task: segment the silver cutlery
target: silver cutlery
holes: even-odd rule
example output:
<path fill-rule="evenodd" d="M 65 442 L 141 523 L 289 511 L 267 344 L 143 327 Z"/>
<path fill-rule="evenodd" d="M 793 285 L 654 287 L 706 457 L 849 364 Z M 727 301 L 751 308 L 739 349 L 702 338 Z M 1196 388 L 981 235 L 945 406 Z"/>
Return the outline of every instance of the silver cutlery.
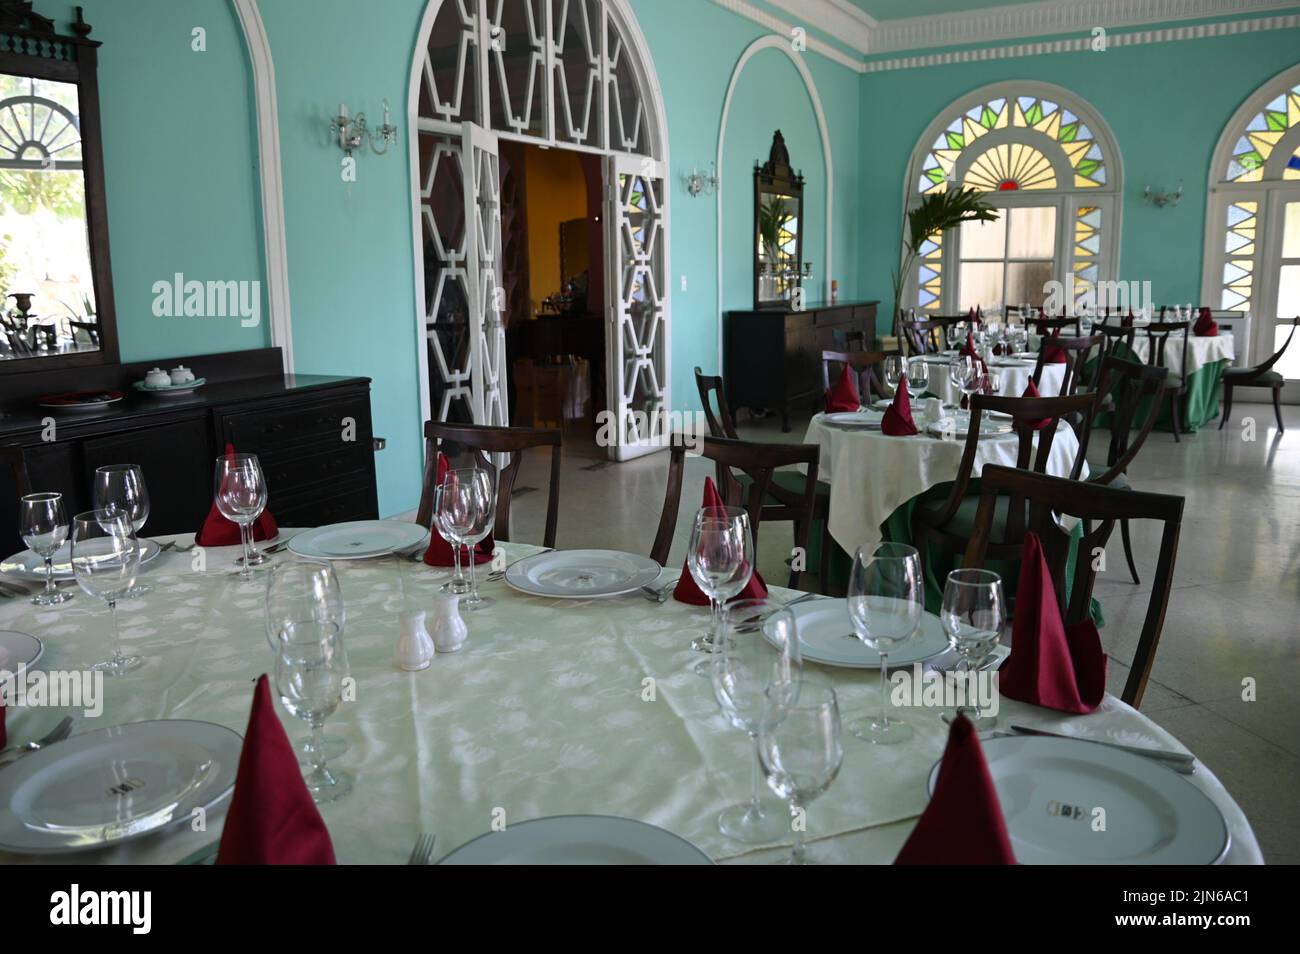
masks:
<path fill-rule="evenodd" d="M 281 552 L 289 546 L 290 541 L 286 540 L 269 547 L 260 550 L 261 553 L 266 554 L 273 554 Z"/>
<path fill-rule="evenodd" d="M 790 601 L 783 604 L 783 608 L 789 608 L 803 602 L 814 599 L 822 598 L 822 595 L 814 592 L 809 592 Z"/>
<path fill-rule="evenodd" d="M 417 838 L 407 863 L 409 865 L 429 865 L 436 840 L 436 835 L 429 833 L 421 833 Z"/>
<path fill-rule="evenodd" d="M 0 751 L 0 767 L 4 767 L 29 753 L 63 740 L 71 733 L 73 721 L 72 716 L 66 716 L 58 723 L 54 729 L 41 739 L 13 746 Z"/>
<path fill-rule="evenodd" d="M 517 558 L 509 563 L 503 569 L 490 571 L 486 577 L 486 582 L 496 582 L 504 579 L 507 570 L 514 565 L 533 556 L 546 552 L 552 552 L 552 548 L 546 548 Z"/>
<path fill-rule="evenodd" d="M 651 585 L 643 586 L 641 590 L 643 597 L 648 600 L 657 604 L 661 604 L 665 602 L 671 592 L 676 586 L 678 579 L 674 579 L 659 586 Z"/>
<path fill-rule="evenodd" d="M 1089 742 L 1110 747 L 1159 761 L 1182 774 L 1194 774 L 1194 759 L 1192 755 L 1141 746 L 1135 746 L 1114 742 L 1065 734 L 1013 724 L 1010 733 L 993 733 L 997 735 L 1024 735 L 1066 739 Z"/>

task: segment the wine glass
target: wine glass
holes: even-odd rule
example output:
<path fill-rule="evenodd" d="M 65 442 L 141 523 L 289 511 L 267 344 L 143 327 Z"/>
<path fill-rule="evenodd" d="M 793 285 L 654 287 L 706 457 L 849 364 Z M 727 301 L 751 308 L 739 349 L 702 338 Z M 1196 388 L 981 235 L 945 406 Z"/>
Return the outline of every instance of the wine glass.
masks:
<path fill-rule="evenodd" d="M 898 355 L 891 355 L 886 358 L 884 364 L 884 380 L 889 389 L 896 393 L 900 381 L 904 374 L 904 359 Z"/>
<path fill-rule="evenodd" d="M 252 567 L 260 561 L 254 559 L 252 553 L 252 526 L 266 507 L 267 487 L 257 456 L 252 454 L 233 454 L 218 457 L 215 464 L 214 493 L 215 505 L 221 514 L 239 526 L 244 557 L 238 562 L 241 581 L 252 581 Z"/>
<path fill-rule="evenodd" d="M 718 817 L 719 830 L 726 836 L 749 845 L 778 840 L 789 824 L 784 814 L 765 810 L 761 802 L 761 768 L 757 750 L 759 732 L 771 702 L 788 703 L 797 699 L 802 665 L 793 615 L 781 602 L 765 599 L 745 599 L 724 606 L 712 663 L 712 689 L 724 716 L 733 726 L 750 734 L 755 750 L 750 801 L 727 808 Z"/>
<path fill-rule="evenodd" d="M 918 634 L 923 611 L 923 579 L 918 551 L 909 545 L 894 542 L 860 546 L 855 556 L 848 585 L 847 602 L 849 615 L 857 638 L 880 654 L 880 712 L 875 720 L 860 718 L 850 723 L 849 729 L 856 737 L 878 744 L 893 744 L 910 738 L 913 733 L 912 726 L 898 719 L 889 717 L 888 654 Z"/>
<path fill-rule="evenodd" d="M 133 587 L 140 565 L 141 549 L 130 519 L 119 511 L 94 510 L 75 515 L 71 525 L 71 562 L 75 579 L 85 594 L 104 600 L 109 606 L 112 623 L 112 659 L 93 665 L 90 669 L 112 675 L 123 675 L 139 667 L 143 661 L 139 656 L 124 656 L 121 650 L 116 603 Z"/>
<path fill-rule="evenodd" d="M 150 501 L 142 470 L 138 465 L 117 464 L 97 467 L 93 484 L 93 502 L 96 509 L 118 511 L 127 515 L 138 538 L 150 512 Z M 134 585 L 124 598 L 134 598 L 147 594 L 151 588 L 145 583 Z"/>
<path fill-rule="evenodd" d="M 791 818 L 801 814 L 806 822 L 807 807 L 817 797 L 827 791 L 837 775 L 843 761 L 842 731 L 836 694 L 830 684 L 819 678 L 805 677 L 801 682 L 797 700 L 789 702 L 772 701 L 759 731 L 758 747 L 760 762 L 769 787 L 789 802 Z M 793 824 L 794 844 L 787 864 L 810 864 L 805 847 L 805 824 Z"/>
<path fill-rule="evenodd" d="M 946 331 L 946 337 L 948 348 L 951 350 L 959 349 L 965 336 L 966 328 L 964 322 L 955 322 L 947 326 Z"/>
<path fill-rule="evenodd" d="M 710 600 L 711 620 L 709 632 L 692 640 L 691 649 L 709 653 L 715 652 L 715 634 L 719 628 L 722 604 L 745 589 L 753 575 L 754 545 L 747 512 L 740 507 L 706 506 L 697 511 L 692 528 L 688 551 L 687 567 L 695 582 Z M 702 665 L 695 670 L 703 675 L 709 675 Z"/>
<path fill-rule="evenodd" d="M 929 380 L 929 362 L 916 356 L 908 361 L 906 379 L 909 396 L 914 400 L 924 393 L 928 386 Z"/>
<path fill-rule="evenodd" d="M 435 514 L 439 532 L 454 548 L 458 574 L 461 548 L 465 547 L 469 564 L 469 595 L 460 604 L 468 610 L 479 610 L 494 604 L 495 600 L 478 595 L 475 573 L 475 546 L 491 532 L 495 521 L 496 489 L 493 474 L 487 470 L 475 467 L 448 471 L 439 487 L 435 507 Z"/>
<path fill-rule="evenodd" d="M 950 572 L 946 579 L 940 616 L 942 625 L 951 645 L 960 655 L 967 673 L 971 672 L 974 661 L 985 658 L 999 642 L 1006 619 L 1006 609 L 1000 574 L 984 569 L 959 569 Z M 945 713 L 944 720 L 949 722 L 959 713 L 967 714 L 978 731 L 996 725 L 996 717 L 982 715 L 978 703 L 978 694 L 968 690 L 968 699 L 974 698 L 975 707 L 958 707 L 956 711 Z"/>
<path fill-rule="evenodd" d="M 20 504 L 20 530 L 23 541 L 31 550 L 43 559 L 45 570 L 45 589 L 32 597 L 31 603 L 40 606 L 51 606 L 60 604 L 73 598 L 72 594 L 57 590 L 53 578 L 53 556 L 68 538 L 69 526 L 61 493 L 46 492 L 29 494 L 22 497 Z"/>
<path fill-rule="evenodd" d="M 323 732 L 325 721 L 341 705 L 344 682 L 349 676 L 349 666 L 343 647 L 341 626 L 334 621 L 313 619 L 292 622 L 280 630 L 275 674 L 276 686 L 285 707 L 293 715 L 307 722 L 311 728 L 311 770 L 303 778 L 316 803 L 331 802 L 346 795 L 353 788 L 351 774 L 327 767 L 326 742 Z"/>

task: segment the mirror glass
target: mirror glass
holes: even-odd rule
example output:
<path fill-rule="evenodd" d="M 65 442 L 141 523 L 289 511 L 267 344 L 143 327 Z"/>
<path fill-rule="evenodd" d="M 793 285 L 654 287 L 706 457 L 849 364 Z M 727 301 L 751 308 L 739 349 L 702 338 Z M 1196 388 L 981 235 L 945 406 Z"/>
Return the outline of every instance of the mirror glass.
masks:
<path fill-rule="evenodd" d="M 0 73 L 0 295 L 0 361 L 16 361 L 100 351 L 100 339 L 87 222 L 77 85 Z"/>
<path fill-rule="evenodd" d="M 784 191 L 767 191 L 760 186 L 760 200 L 757 253 L 760 273 L 759 301 L 788 300 L 799 281 L 799 249 L 801 197 Z"/>

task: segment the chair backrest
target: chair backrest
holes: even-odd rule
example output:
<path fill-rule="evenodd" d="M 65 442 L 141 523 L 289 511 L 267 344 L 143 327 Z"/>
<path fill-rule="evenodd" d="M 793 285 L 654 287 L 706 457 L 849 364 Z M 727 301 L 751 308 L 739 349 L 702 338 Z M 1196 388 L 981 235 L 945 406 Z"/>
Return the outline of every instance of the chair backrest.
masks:
<path fill-rule="evenodd" d="M 1093 378 L 1090 385 L 1093 390 L 1097 389 L 1104 359 L 1109 356 L 1125 357 L 1132 354 L 1133 346 L 1136 330 L 1133 326 L 1125 327 L 1119 324 L 1110 325 L 1104 321 L 1091 326 L 1093 334 L 1101 337 L 1102 341 L 1097 358 Z"/>
<path fill-rule="evenodd" d="M 840 371 L 832 371 L 832 365 L 847 365 L 857 372 L 857 379 L 859 398 L 865 403 L 869 402 L 872 395 L 885 396 L 883 372 L 883 363 L 886 357 L 899 354 L 899 352 L 873 352 L 863 351 L 853 352 L 821 351 L 823 388 L 828 391 L 832 386 L 832 382 L 838 379 Z M 735 437 L 734 433 L 723 436 Z"/>
<path fill-rule="evenodd" d="M 700 450 L 703 457 L 715 461 L 719 492 L 727 506 L 744 506 L 748 514 L 756 551 L 760 524 L 763 519 L 794 520 L 798 529 L 795 543 L 805 554 L 815 506 L 819 453 L 819 446 L 742 441 L 704 437 Z M 664 505 L 650 558 L 666 566 L 678 518 L 687 446 L 681 435 L 674 435 L 670 447 L 669 472 Z M 791 504 L 766 504 L 776 468 L 799 465 L 806 467 L 804 493 L 794 495 Z M 743 499 L 743 486 L 732 475 L 733 470 L 743 472 L 751 481 L 747 499 Z M 796 587 L 801 573 L 799 561 L 793 561 L 789 586 Z"/>
<path fill-rule="evenodd" d="M 1268 371 L 1279 361 L 1290 345 L 1296 333 L 1296 328 L 1300 326 L 1300 315 L 1292 320 L 1292 328 L 1281 348 L 1262 364 L 1250 370 L 1249 376 L 1237 382 L 1239 384 L 1245 384 Z"/>
<path fill-rule="evenodd" d="M 1148 607 L 1128 678 L 1121 696 L 1124 702 L 1139 708 L 1158 646 L 1169 601 L 1184 502 L 1183 497 L 1126 490 L 1031 473 L 1000 466 L 988 466 L 981 474 L 981 496 L 974 532 L 965 552 L 964 566 L 978 568 L 985 562 L 998 495 L 1014 495 L 1028 502 L 1028 529 L 1038 535 L 1052 576 L 1054 588 L 1067 625 L 1087 619 L 1098 569 L 1092 555 L 1105 546 L 1117 520 L 1155 520 L 1163 523 L 1158 561 Z M 1075 543 L 1056 518 L 1063 514 L 1083 520 L 1085 531 L 1079 542 L 1068 607 L 1064 598 L 1066 565 Z"/>
<path fill-rule="evenodd" d="M 1028 319 L 1028 324 L 1032 332 L 1045 336 L 1054 331 L 1058 331 L 1065 335 L 1067 330 L 1074 336 L 1079 336 L 1080 332 L 1078 318 L 1040 316 L 1035 318 Z"/>
<path fill-rule="evenodd" d="M 1109 426 L 1110 438 L 1106 461 L 1107 471 L 1091 478 L 1089 482 L 1106 485 L 1126 471 L 1149 435 L 1160 412 L 1167 371 L 1165 367 L 1153 367 L 1111 354 L 1104 357 L 1099 363 L 1096 390 L 1097 411 L 1108 396 L 1113 400 L 1113 407 Z M 1145 402 L 1147 406 L 1146 416 L 1139 424 L 1137 415 Z M 1133 436 L 1134 424 L 1138 424 L 1137 435 Z"/>
<path fill-rule="evenodd" d="M 1066 360 L 1060 394 L 1064 396 L 1074 395 L 1079 385 L 1085 381 L 1085 369 L 1093 348 L 1101 344 L 1105 339 L 1100 333 L 1084 337 L 1059 337 L 1043 336 L 1040 340 L 1040 346 L 1033 375 L 1035 386 L 1040 388 L 1042 375 L 1049 349 L 1057 349 L 1065 353 Z"/>
<path fill-rule="evenodd" d="M 733 417 L 726 399 L 722 376 L 705 376 L 700 367 L 696 366 L 694 372 L 697 389 L 706 418 L 711 436 L 736 439 L 738 437 Z M 715 414 L 713 403 L 716 398 L 717 410 Z"/>
<path fill-rule="evenodd" d="M 899 324 L 903 339 L 907 342 L 909 354 L 925 354 L 936 353 L 946 347 L 945 336 L 947 327 L 965 320 L 964 318 L 952 318 L 937 317 L 925 319 L 905 320 Z"/>
<path fill-rule="evenodd" d="M 562 439 L 562 432 L 557 429 L 506 427 L 428 421 L 425 425 L 425 465 L 422 493 L 416 520 L 423 526 L 431 528 L 436 497 L 436 480 L 438 456 L 444 445 L 471 451 L 477 464 L 498 473 L 497 508 L 494 530 L 494 539 L 509 542 L 511 501 L 524 450 L 534 447 L 551 447 L 551 462 L 547 509 L 543 546 L 554 548 L 556 538 Z M 509 459 L 499 469 L 489 455 L 509 455 Z"/>
<path fill-rule="evenodd" d="M 1167 367 L 1167 359 L 1166 346 L 1171 336 L 1178 335 L 1181 339 L 1181 352 L 1180 375 L 1185 381 L 1187 374 L 1187 356 L 1190 321 L 1153 321 L 1146 326 L 1149 342 L 1147 363 L 1151 366 Z M 1174 346 L 1179 347 L 1177 340 Z"/>
<path fill-rule="evenodd" d="M 969 490 L 979 443 L 980 422 L 986 411 L 997 411 L 1011 416 L 1013 429 L 1018 437 L 1016 467 L 1039 473 L 1046 472 L 1060 420 L 1078 414 L 1090 416 L 1095 397 L 1090 394 L 1069 396 L 1029 398 L 975 394 L 970 399 L 970 424 L 957 474 L 943 508 L 937 512 L 931 523 L 940 529 L 955 517 Z M 1081 473 L 1091 428 L 1085 427 L 1071 471 L 1071 478 Z M 1019 539 L 1018 524 L 1023 523 L 1023 507 L 1017 508 L 1013 499 L 1008 522 L 1008 539 Z M 1046 425 L 1036 429 L 1033 425 L 1046 420 Z"/>

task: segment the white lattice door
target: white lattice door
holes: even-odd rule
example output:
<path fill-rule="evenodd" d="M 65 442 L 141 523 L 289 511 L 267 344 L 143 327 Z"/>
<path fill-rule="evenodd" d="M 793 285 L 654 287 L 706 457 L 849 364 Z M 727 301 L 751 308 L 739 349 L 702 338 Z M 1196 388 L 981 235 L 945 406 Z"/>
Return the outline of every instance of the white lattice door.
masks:
<path fill-rule="evenodd" d="M 505 338 L 502 320 L 506 298 L 500 280 L 501 257 L 500 176 L 497 135 L 473 123 L 464 123 L 461 142 L 466 226 L 465 262 L 470 341 L 469 357 L 473 419 L 475 423 L 501 425 L 508 424 L 508 404 L 506 398 L 506 379 Z"/>
<path fill-rule="evenodd" d="M 614 155 L 606 159 L 606 340 L 609 410 L 615 414 L 614 426 L 597 431 L 610 437 L 608 453 L 615 460 L 627 460 L 663 448 L 668 427 L 667 412 L 670 407 L 667 273 L 666 172 L 664 163 L 638 156 Z"/>

